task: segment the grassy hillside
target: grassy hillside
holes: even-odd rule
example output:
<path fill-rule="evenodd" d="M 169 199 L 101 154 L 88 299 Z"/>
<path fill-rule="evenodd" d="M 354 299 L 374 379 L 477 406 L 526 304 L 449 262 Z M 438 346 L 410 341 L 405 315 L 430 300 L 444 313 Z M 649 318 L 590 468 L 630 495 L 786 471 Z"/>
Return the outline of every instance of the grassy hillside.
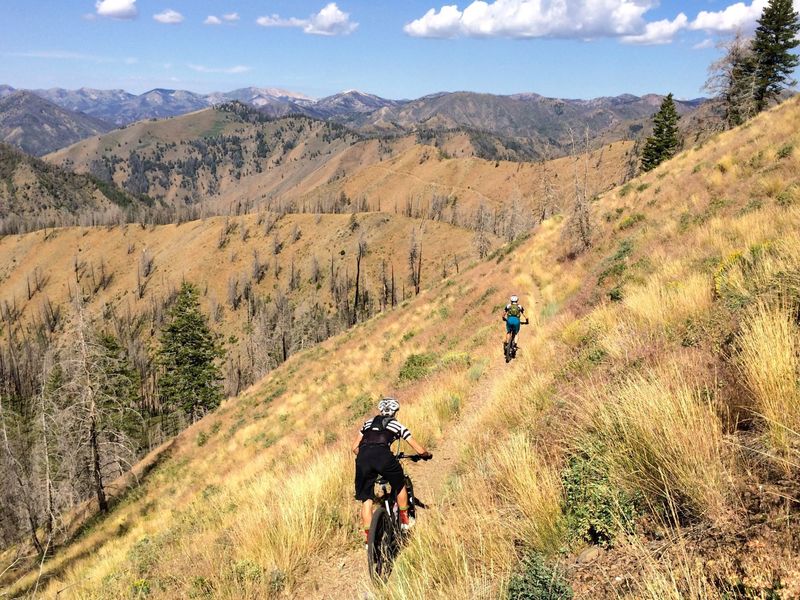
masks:
<path fill-rule="evenodd" d="M 77 175 L 27 155 L 5 144 L 0 144 L 0 234 L 23 232 L 38 228 L 72 224 L 91 224 L 105 222 L 118 222 L 125 219 L 127 213 L 148 208 L 140 198 L 87 175 Z"/>
<path fill-rule="evenodd" d="M 14 315 L 5 332 L 21 334 L 40 322 L 43 306 L 59 306 L 64 317 L 78 289 L 87 307 L 93 312 L 106 311 L 111 329 L 142 318 L 156 329 L 170 300 L 183 279 L 195 283 L 202 291 L 203 309 L 212 316 L 214 327 L 228 339 L 228 371 L 237 370 L 245 385 L 281 360 L 274 358 L 275 330 L 286 330 L 290 353 L 347 325 L 342 302 L 353 302 L 358 243 L 367 247 L 360 277 L 361 294 L 370 294 L 364 302 L 364 314 L 381 310 L 383 273 L 388 277 L 394 269 L 397 302 L 415 293 L 408 279 L 407 252 L 413 236 L 423 250 L 423 285 L 433 283 L 477 257 L 472 232 L 443 223 L 375 213 L 357 215 L 250 215 L 229 218 L 217 217 L 182 224 L 148 227 L 133 225 L 104 228 L 65 228 L 0 238 L 0 298 Z M 272 323 L 272 309 L 284 299 L 291 325 Z M 310 333 L 303 324 L 314 316 Z M 488 235 L 489 246 L 496 244 L 496 237 Z M 230 380 L 233 392 L 240 384 Z M 251 352 L 255 342 L 260 352 Z"/>
<path fill-rule="evenodd" d="M 594 247 L 574 260 L 564 259 L 563 218 L 547 218 L 528 242 L 499 252 L 424 291 L 419 297 L 291 359 L 252 388 L 179 436 L 105 519 L 90 524 L 39 569 L 29 562 L 2 575 L 11 595 L 36 587 L 47 596 L 63 592 L 77 598 L 184 597 L 254 598 L 283 597 L 353 598 L 369 590 L 351 493 L 352 461 L 348 446 L 356 425 L 383 392 L 396 391 L 404 405 L 399 417 L 435 452 L 434 462 L 413 468 L 419 496 L 433 507 L 423 515 L 387 586 L 370 592 L 384 598 L 518 598 L 558 584 L 582 598 L 700 598 L 795 597 L 800 593 L 800 527 L 797 520 L 800 419 L 798 408 L 800 272 L 798 186 L 800 103 L 793 99 L 744 126 L 687 151 L 647 175 L 603 195 L 592 204 Z M 520 293 L 534 324 L 522 332 L 520 358 L 508 367 L 501 360 L 499 310 L 510 292 Z M 11 565 L 13 549 L 2 556 Z"/>
<path fill-rule="evenodd" d="M 409 214 L 405 205 L 412 202 L 414 216 L 424 216 L 439 198 L 458 201 L 472 210 L 479 201 L 494 209 L 516 197 L 526 209 L 541 210 L 543 176 L 548 172 L 554 199 L 568 194 L 575 173 L 570 159 L 540 163 L 524 162 L 536 157 L 526 146 L 485 133 L 457 129 L 450 131 L 423 130 L 415 134 L 386 138 L 365 138 L 341 126 L 304 117 L 290 117 L 273 120 L 240 105 L 227 105 L 161 121 L 141 122 L 103 136 L 90 139 L 48 156 L 50 162 L 113 182 L 131 192 L 146 195 L 194 216 L 247 211 L 256 208 L 295 212 L 342 212 L 356 202 L 360 209 Z M 622 182 L 630 169 L 632 142 L 620 142 L 592 152 L 593 193 Z"/>

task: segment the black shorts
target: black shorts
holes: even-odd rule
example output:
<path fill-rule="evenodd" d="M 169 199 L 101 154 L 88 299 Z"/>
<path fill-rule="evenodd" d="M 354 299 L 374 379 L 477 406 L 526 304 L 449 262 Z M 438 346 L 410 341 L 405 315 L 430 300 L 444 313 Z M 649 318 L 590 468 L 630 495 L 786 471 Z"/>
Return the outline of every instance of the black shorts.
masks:
<path fill-rule="evenodd" d="M 380 474 L 390 482 L 393 492 L 399 492 L 405 484 L 404 472 L 398 460 L 387 446 L 361 446 L 355 461 L 355 498 L 361 501 L 370 500 L 374 498 L 373 490 L 376 479 Z"/>

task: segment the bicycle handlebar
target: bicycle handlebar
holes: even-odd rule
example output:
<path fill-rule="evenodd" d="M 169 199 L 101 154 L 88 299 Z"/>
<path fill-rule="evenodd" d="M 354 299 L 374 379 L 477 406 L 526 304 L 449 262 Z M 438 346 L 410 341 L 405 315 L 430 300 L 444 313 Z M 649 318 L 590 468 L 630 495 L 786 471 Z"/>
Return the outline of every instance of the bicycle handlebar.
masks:
<path fill-rule="evenodd" d="M 520 322 L 520 325 L 529 325 L 530 323 L 529 319 L 525 319 L 527 320 L 524 322 Z M 507 321 L 507 318 L 505 316 L 501 319 L 505 322 Z"/>
<path fill-rule="evenodd" d="M 425 460 L 426 461 L 432 459 L 433 455 L 429 453 L 427 456 L 418 454 L 407 454 L 402 452 L 397 455 L 398 460 L 404 459 L 408 459 L 414 462 L 417 462 L 421 460 Z"/>

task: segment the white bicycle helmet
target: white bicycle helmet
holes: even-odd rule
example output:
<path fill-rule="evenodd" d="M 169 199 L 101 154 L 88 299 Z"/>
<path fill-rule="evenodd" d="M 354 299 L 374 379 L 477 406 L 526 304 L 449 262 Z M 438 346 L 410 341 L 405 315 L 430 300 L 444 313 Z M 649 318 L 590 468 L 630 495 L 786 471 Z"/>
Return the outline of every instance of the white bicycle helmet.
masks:
<path fill-rule="evenodd" d="M 513 295 L 510 297 L 510 301 L 513 305 L 514 304 L 518 303 L 519 299 L 517 295 Z"/>
<path fill-rule="evenodd" d="M 386 416 L 394 416 L 400 408 L 400 404 L 395 398 L 389 397 L 384 397 L 378 404 L 378 409 L 381 415 Z"/>

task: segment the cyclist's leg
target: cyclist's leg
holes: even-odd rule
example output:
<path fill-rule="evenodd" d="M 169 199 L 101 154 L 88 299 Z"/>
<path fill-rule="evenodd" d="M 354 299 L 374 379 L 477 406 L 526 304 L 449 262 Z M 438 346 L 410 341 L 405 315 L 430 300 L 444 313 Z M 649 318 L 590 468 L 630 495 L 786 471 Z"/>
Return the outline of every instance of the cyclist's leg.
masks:
<path fill-rule="evenodd" d="M 373 505 L 373 500 L 367 500 L 362 502 L 361 511 L 362 526 L 364 530 L 369 530 L 371 522 Z"/>
<path fill-rule="evenodd" d="M 397 497 L 398 507 L 402 509 L 403 508 L 407 508 L 409 503 L 407 487 L 403 486 L 401 490 L 398 492 Z"/>

